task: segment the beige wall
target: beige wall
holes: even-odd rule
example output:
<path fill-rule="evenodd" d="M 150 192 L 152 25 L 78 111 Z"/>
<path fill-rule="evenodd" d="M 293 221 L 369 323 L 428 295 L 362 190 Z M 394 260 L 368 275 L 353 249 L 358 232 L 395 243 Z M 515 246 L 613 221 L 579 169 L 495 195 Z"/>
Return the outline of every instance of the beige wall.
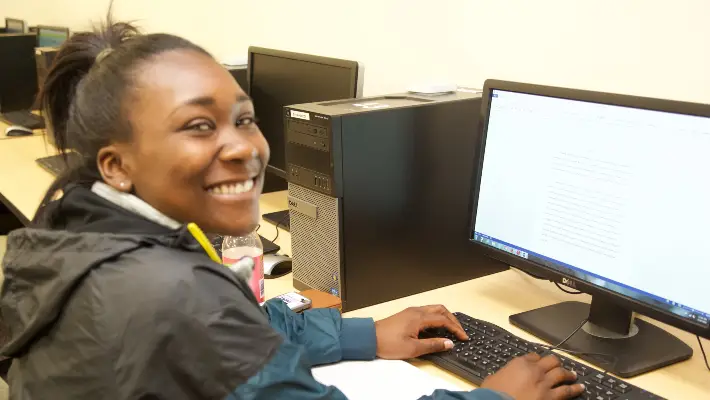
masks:
<path fill-rule="evenodd" d="M 165 31 L 180 34 L 204 46 L 220 58 L 244 54 L 249 44 L 355 59 L 366 63 L 365 93 L 370 95 L 403 90 L 411 83 L 441 77 L 467 86 L 481 86 L 484 79 L 490 77 L 707 102 L 710 98 L 710 0 L 359 0 L 355 1 L 329 0 L 115 0 L 116 15 L 122 19 L 137 20 L 147 31 Z M 67 25 L 73 28 L 85 28 L 89 19 L 101 18 L 108 0 L 0 0 L 0 16 L 18 16 L 32 23 Z"/>

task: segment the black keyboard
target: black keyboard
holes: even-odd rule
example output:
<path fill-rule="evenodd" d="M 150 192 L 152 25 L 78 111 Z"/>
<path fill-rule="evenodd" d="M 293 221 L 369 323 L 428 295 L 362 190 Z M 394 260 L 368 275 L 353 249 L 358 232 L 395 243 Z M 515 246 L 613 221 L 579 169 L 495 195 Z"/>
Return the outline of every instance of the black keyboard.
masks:
<path fill-rule="evenodd" d="M 51 173 L 56 176 L 60 175 L 66 168 L 68 163 L 69 166 L 73 166 L 81 162 L 81 158 L 79 154 L 74 152 L 70 152 L 65 154 L 67 158 L 65 162 L 63 155 L 55 155 L 36 159 L 36 162 L 42 167 Z"/>
<path fill-rule="evenodd" d="M 526 341 L 491 323 L 473 318 L 461 313 L 454 313 L 469 336 L 470 341 L 460 341 L 445 328 L 424 330 L 419 336 L 423 338 L 446 337 L 455 343 L 453 350 L 427 355 L 421 357 L 477 385 L 481 384 L 486 377 L 496 372 L 514 358 L 530 353 L 536 353 L 544 356 L 550 353 L 549 349 L 542 345 Z M 664 399 L 658 396 L 634 386 L 594 368 L 570 359 L 555 352 L 562 362 L 562 367 L 576 372 L 578 377 L 577 382 L 585 384 L 585 392 L 577 399 L 592 400 L 617 400 Z"/>
<path fill-rule="evenodd" d="M 12 125 L 21 126 L 32 130 L 41 129 L 45 128 L 45 123 L 43 118 L 30 112 L 31 111 L 24 110 L 20 111 L 7 112 L 2 114 L 3 119 L 4 119 Z"/>

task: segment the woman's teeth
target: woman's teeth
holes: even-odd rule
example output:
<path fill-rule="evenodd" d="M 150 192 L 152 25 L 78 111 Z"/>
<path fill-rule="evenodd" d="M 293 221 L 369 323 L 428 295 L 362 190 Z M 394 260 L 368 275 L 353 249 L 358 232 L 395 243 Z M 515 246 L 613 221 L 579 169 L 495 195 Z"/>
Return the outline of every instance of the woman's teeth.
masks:
<path fill-rule="evenodd" d="M 253 189 L 254 185 L 254 179 L 251 179 L 245 182 L 224 184 L 208 189 L 209 192 L 213 194 L 223 195 L 234 194 L 239 194 L 243 193 L 248 192 Z"/>

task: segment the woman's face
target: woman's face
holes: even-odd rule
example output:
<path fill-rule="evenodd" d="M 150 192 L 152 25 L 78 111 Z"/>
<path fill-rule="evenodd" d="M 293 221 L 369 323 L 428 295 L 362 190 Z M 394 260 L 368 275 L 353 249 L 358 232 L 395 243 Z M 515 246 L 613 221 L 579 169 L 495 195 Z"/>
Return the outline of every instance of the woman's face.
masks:
<path fill-rule="evenodd" d="M 129 190 L 128 184 L 139 197 L 166 215 L 183 223 L 196 222 L 204 231 L 233 235 L 242 235 L 254 229 L 259 219 L 258 201 L 263 185 L 264 170 L 269 158 L 269 149 L 266 141 L 256 124 L 253 104 L 229 73 L 210 57 L 191 50 L 180 50 L 162 53 L 138 68 L 135 76 L 136 88 L 128 93 L 123 103 L 125 112 L 131 122 L 133 137 L 130 143 L 113 145 L 116 150 L 116 175 L 125 180 L 124 187 L 108 182 L 118 189 Z"/>

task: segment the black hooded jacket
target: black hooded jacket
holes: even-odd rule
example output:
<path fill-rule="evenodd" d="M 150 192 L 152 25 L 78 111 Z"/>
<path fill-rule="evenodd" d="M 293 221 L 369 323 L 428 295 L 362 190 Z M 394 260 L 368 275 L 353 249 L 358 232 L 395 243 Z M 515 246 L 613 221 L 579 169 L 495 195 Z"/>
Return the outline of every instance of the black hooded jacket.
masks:
<path fill-rule="evenodd" d="M 0 319 L 10 337 L 1 354 L 14 358 L 8 379 L 11 399 L 33 400 L 60 399 L 302 399 L 307 400 L 346 399 L 338 389 L 317 382 L 310 371 L 313 366 L 347 360 L 372 360 L 376 354 L 375 324 L 371 318 L 343 318 L 333 309 L 314 309 L 295 315 L 284 303 L 274 299 L 261 308 L 246 283 L 221 264 L 213 263 L 184 227 L 172 230 L 114 204 L 83 185 L 67 187 L 62 198 L 45 208 L 52 229 L 22 229 L 10 233 L 3 265 L 5 277 L 0 298 Z M 421 399 L 499 400 L 505 396 L 481 388 L 471 393 L 440 391 Z"/>
<path fill-rule="evenodd" d="M 270 326 L 267 315 L 258 305 L 248 286 L 233 275 L 230 270 L 211 261 L 185 228 L 173 231 L 119 207 L 81 186 L 67 188 L 62 199 L 51 204 L 52 230 L 21 229 L 9 235 L 4 265 L 5 277 L 0 311 L 11 340 L 4 346 L 3 354 L 14 358 L 9 378 L 12 398 L 30 399 L 75 398 L 139 398 L 141 393 L 161 393 L 160 398 L 222 398 L 259 371 L 274 354 L 283 340 Z M 200 391 L 187 396 L 193 387 Z"/>

